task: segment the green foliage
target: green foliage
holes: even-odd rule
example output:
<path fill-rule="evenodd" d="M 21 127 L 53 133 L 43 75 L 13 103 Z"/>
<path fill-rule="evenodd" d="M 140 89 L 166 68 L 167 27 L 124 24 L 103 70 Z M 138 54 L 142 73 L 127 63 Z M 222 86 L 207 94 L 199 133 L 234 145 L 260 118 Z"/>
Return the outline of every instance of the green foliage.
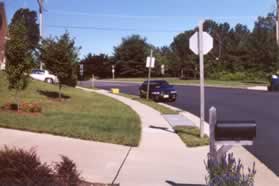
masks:
<path fill-rule="evenodd" d="M 61 184 L 62 182 L 61 186 L 79 186 L 80 184 L 80 174 L 78 171 L 75 163 L 67 157 L 65 156 L 61 156 L 62 161 L 55 164 L 55 168 L 58 179 Z"/>
<path fill-rule="evenodd" d="M 11 25 L 16 24 L 18 21 L 19 20 L 23 21 L 23 23 L 26 27 L 26 33 L 27 41 L 29 41 L 25 44 L 28 44 L 28 48 L 34 49 L 38 47 L 38 43 L 40 38 L 39 33 L 39 27 L 37 23 L 37 15 L 36 11 L 32 11 L 28 9 L 20 8 L 22 9 L 17 10 L 14 15 L 11 21 Z"/>
<path fill-rule="evenodd" d="M 27 151 L 20 149 L 11 149 L 6 147 L 0 151 L 0 164 L 1 168 L 0 175 L 0 181 L 1 185 L 13 185 L 17 186 L 17 185 L 40 186 L 49 186 L 47 185 L 60 186 L 56 181 L 54 174 L 55 175 L 51 168 L 45 164 L 42 164 L 39 159 L 34 150 Z"/>
<path fill-rule="evenodd" d="M 189 147 L 193 147 L 204 146 L 209 144 L 209 139 L 206 135 L 204 138 L 200 138 L 200 132 L 199 128 L 195 127 L 182 126 L 178 126 L 174 128 L 176 133 L 180 136 L 181 140 Z"/>
<path fill-rule="evenodd" d="M 65 32 L 62 36 L 54 38 L 48 38 L 43 40 L 40 49 L 40 59 L 42 60 L 46 67 L 52 74 L 56 75 L 59 81 L 59 90 L 61 90 L 62 85 L 64 85 L 75 86 L 77 81 L 77 68 L 78 56 L 79 48 L 75 47 L 75 42 L 74 40 L 70 38 L 69 32 Z"/>
<path fill-rule="evenodd" d="M 171 43 L 170 47 L 173 53 L 173 57 L 171 58 L 174 59 L 171 64 L 170 68 L 172 68 L 176 75 L 182 79 L 186 79 L 190 77 L 192 78 L 196 78 L 197 76 L 197 69 L 198 67 L 197 58 L 191 50 L 190 51 L 189 44 L 189 40 L 192 35 L 193 35 L 194 31 L 190 30 L 191 31 L 186 31 L 183 33 L 179 34 L 175 37 L 173 42 Z"/>
<path fill-rule="evenodd" d="M 145 68 L 146 62 L 145 64 L 146 58 L 150 52 L 150 45 L 147 43 L 145 38 L 142 38 L 138 35 L 133 35 L 122 39 L 122 43 L 118 46 L 114 48 L 114 60 L 115 60 L 117 64 L 116 69 L 117 74 L 122 77 L 141 77 L 146 75 L 147 71 L 146 66 Z"/>
<path fill-rule="evenodd" d="M 34 150 L 32 149 L 28 151 L 20 149 L 4 147 L 4 149 L 0 150 L 0 164 L 1 168 L 0 175 L 0 181 L 1 185 L 20 186 L 18 185 L 39 186 L 76 186 L 80 185 L 81 181 L 80 176 L 77 170 L 75 163 L 67 157 L 62 156 L 62 161 L 55 164 L 55 167 L 52 169 L 48 164 L 42 163 Z"/>
<path fill-rule="evenodd" d="M 107 78 L 112 76 L 112 65 L 114 64 L 108 56 L 104 54 L 96 55 L 92 55 L 90 52 L 83 60 L 79 63 L 84 65 L 84 75 L 83 79 L 89 79 L 93 76 L 91 75 L 94 74 L 94 76 L 102 78 Z"/>
<path fill-rule="evenodd" d="M 6 53 L 5 53 L 7 61 L 6 68 L 7 75 L 9 83 L 8 88 L 11 89 L 15 89 L 16 93 L 15 97 L 17 104 L 19 104 L 18 97 L 18 92 L 26 88 L 28 84 L 29 74 L 34 64 L 33 54 L 36 46 L 38 42 L 38 39 L 32 37 L 36 35 L 36 30 L 38 25 L 36 25 L 36 14 L 33 12 L 31 12 L 27 9 L 21 9 L 16 12 L 9 27 L 9 34 L 10 40 L 7 41 L 6 48 Z"/>
<path fill-rule="evenodd" d="M 56 86 L 38 81 L 32 80 L 28 89 L 21 92 L 22 102 L 29 103 L 39 103 L 42 108 L 42 112 L 34 116 L 33 114 L 22 114 L 14 112 L 10 112 L 0 111 L 0 127 L 5 128 L 11 128 L 19 130 L 23 130 L 41 133 L 45 133 L 81 139 L 133 146 L 137 146 L 139 144 L 141 133 L 140 117 L 128 106 L 111 98 L 99 94 L 87 92 L 71 87 L 63 87 L 63 101 L 57 100 L 58 95 Z M 0 99 L 0 106 L 1 106 L 8 102 L 13 102 L 9 96 L 10 92 L 6 87 L 8 83 L 4 72 L 0 71 L 0 90 L 1 94 Z"/>

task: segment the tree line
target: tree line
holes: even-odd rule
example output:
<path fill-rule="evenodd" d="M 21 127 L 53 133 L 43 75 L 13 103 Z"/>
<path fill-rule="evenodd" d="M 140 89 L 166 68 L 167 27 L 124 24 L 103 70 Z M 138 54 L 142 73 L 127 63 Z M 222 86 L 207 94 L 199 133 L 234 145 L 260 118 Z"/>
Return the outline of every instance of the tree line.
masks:
<path fill-rule="evenodd" d="M 238 24 L 232 27 L 229 23 L 218 23 L 213 20 L 206 20 L 204 23 L 204 30 L 210 34 L 214 39 L 214 48 L 209 54 L 205 56 L 205 76 L 210 79 L 225 80 L 264 80 L 272 74 L 276 74 L 278 70 L 278 47 L 276 43 L 276 16 L 270 12 L 267 16 L 259 17 L 255 22 L 254 27 L 251 31 L 246 25 Z M 145 66 L 146 57 L 150 54 L 150 49 L 154 49 L 154 54 L 156 58 L 156 66 L 153 70 L 153 75 L 158 76 L 162 76 L 160 67 L 164 63 L 166 72 L 163 76 L 178 77 L 182 79 L 197 79 L 199 76 L 199 69 L 198 58 L 189 48 L 189 39 L 198 28 L 186 31 L 175 36 L 172 42 L 169 46 L 157 47 L 147 42 L 147 39 L 138 35 L 132 35 L 122 39 L 121 44 L 113 48 L 113 55 L 109 56 L 105 54 L 95 55 L 89 54 L 80 62 L 84 64 L 85 72 L 85 77 L 89 77 L 93 74 L 102 78 L 107 78 L 111 77 L 112 65 L 115 65 L 116 73 L 116 77 L 144 77 L 147 73 Z"/>

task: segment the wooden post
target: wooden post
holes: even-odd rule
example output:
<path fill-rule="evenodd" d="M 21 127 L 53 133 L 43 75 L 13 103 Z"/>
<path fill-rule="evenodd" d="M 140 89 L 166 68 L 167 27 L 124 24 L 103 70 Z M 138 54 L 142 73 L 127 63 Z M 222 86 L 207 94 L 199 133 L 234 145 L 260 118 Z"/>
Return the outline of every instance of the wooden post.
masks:
<path fill-rule="evenodd" d="M 209 117 L 210 137 L 209 135 L 210 139 L 210 149 L 209 156 L 210 158 L 214 158 L 214 160 L 217 156 L 216 146 L 215 141 L 215 127 L 217 119 L 217 114 L 216 109 L 215 107 L 211 107 L 209 111 Z"/>

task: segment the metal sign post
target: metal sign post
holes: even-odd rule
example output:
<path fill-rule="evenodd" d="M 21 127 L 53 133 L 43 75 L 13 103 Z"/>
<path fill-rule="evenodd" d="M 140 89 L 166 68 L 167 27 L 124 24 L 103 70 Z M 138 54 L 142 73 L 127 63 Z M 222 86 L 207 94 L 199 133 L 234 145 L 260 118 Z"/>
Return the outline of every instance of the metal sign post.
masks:
<path fill-rule="evenodd" d="M 208 53 L 213 47 L 213 39 L 208 33 L 204 32 L 203 31 L 203 21 L 201 21 L 199 27 L 199 31 L 194 34 L 190 39 L 190 49 L 197 55 L 199 55 L 200 67 L 200 137 L 203 138 L 204 136 L 204 129 L 205 111 L 205 98 L 204 79 L 204 55 Z"/>
<path fill-rule="evenodd" d="M 112 79 L 115 80 L 115 65 L 112 65 Z"/>
<path fill-rule="evenodd" d="M 204 129 L 205 109 L 205 105 L 204 100 L 205 102 L 204 84 L 204 61 L 203 44 L 203 21 L 202 21 L 199 26 L 199 33 L 198 42 L 200 65 L 200 137 L 203 138 L 204 136 Z"/>
<path fill-rule="evenodd" d="M 92 89 L 95 88 L 95 78 L 93 73 L 92 76 L 92 80 L 91 85 Z"/>
<path fill-rule="evenodd" d="M 147 57 L 146 64 L 147 69 L 148 67 L 148 79 L 147 88 L 147 92 L 146 99 L 149 100 L 150 85 L 151 73 L 152 68 L 156 67 L 155 66 L 155 57 L 153 57 L 153 50 L 151 49 L 150 57 Z"/>
<path fill-rule="evenodd" d="M 163 63 L 161 66 L 161 75 L 164 76 L 165 74 L 165 65 Z"/>
<path fill-rule="evenodd" d="M 80 72 L 81 80 L 83 78 L 84 70 L 83 66 L 84 68 L 83 64 L 80 64 Z"/>

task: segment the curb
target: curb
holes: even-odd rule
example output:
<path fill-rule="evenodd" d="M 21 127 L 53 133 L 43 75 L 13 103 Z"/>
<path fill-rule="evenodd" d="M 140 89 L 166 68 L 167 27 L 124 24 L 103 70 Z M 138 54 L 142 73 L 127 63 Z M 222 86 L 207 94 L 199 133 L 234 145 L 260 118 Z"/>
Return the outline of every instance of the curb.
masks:
<path fill-rule="evenodd" d="M 236 146 L 238 147 L 234 149 L 232 148 L 229 152 L 237 153 L 241 153 L 240 157 L 241 156 L 242 156 L 246 158 L 250 159 L 252 158 L 254 163 L 255 161 L 257 166 L 262 172 L 260 173 L 264 173 L 268 175 L 257 175 L 256 173 L 256 177 L 261 177 L 259 179 L 260 182 L 265 182 L 264 180 L 265 176 L 266 176 L 272 179 L 272 183 L 276 182 L 276 184 L 279 183 L 279 177 L 275 175 L 275 173 L 270 170 L 265 164 L 251 153 L 242 146 Z M 200 128 L 200 118 L 197 116 L 191 113 L 180 109 L 176 107 L 171 106 L 163 103 L 160 104 L 176 111 L 180 111 L 179 114 L 189 119 L 199 128 Z M 204 130 L 205 134 L 209 136 L 209 125 L 205 120 L 204 125 Z M 260 184 L 255 184 L 258 186 L 262 185 L 262 183 Z M 220 148 L 221 146 L 217 147 Z M 259 172 L 261 171 L 256 171 Z M 246 153 L 246 157 L 245 156 Z"/>
<path fill-rule="evenodd" d="M 199 128 L 200 128 L 200 118 L 197 116 L 191 113 L 186 111 L 173 106 L 168 105 L 164 103 L 159 103 L 159 104 L 175 111 L 178 111 L 180 115 L 181 115 L 187 118 L 192 121 L 195 126 Z M 209 125 L 205 120 L 204 122 L 204 132 L 208 137 L 209 135 Z"/>

